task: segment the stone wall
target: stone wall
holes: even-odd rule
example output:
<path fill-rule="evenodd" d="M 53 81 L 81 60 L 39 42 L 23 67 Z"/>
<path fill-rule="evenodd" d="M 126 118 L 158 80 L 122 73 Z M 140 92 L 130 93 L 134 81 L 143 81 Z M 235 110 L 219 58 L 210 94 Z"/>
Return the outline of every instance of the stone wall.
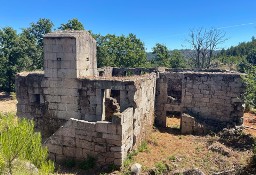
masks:
<path fill-rule="evenodd" d="M 90 122 L 71 118 L 68 122 L 49 138 L 45 143 L 49 150 L 51 158 L 60 163 L 63 161 L 75 159 L 76 160 L 81 161 L 87 158 L 87 156 L 92 156 L 97 160 L 97 164 L 101 166 L 106 165 L 113 164 L 121 166 L 124 159 L 125 144 L 127 139 L 126 133 L 127 129 L 127 126 L 132 126 L 132 122 L 131 118 L 133 112 L 133 108 L 129 108 L 122 113 L 118 115 L 116 120 L 114 117 L 112 122 L 104 121 Z"/>
<path fill-rule="evenodd" d="M 160 126 L 165 126 L 166 122 L 166 112 L 168 111 L 172 112 L 189 113 L 198 120 L 201 120 L 207 123 L 210 123 L 215 126 L 224 127 L 228 125 L 242 125 L 243 107 L 242 108 L 244 87 L 242 80 L 241 74 L 235 73 L 207 72 L 166 72 L 164 73 L 160 73 L 160 77 L 157 81 L 156 100 L 155 102 L 156 108 L 157 121 Z"/>
<path fill-rule="evenodd" d="M 154 119 L 154 113 L 155 79 L 155 74 L 151 74 L 138 77 L 127 77 L 123 80 L 119 78 L 115 80 L 107 80 L 98 78 L 94 79 L 81 79 L 80 100 L 81 115 L 83 120 L 75 119 L 71 119 L 47 140 L 46 143 L 53 159 L 57 161 L 63 161 L 69 159 L 73 159 L 80 160 L 85 159 L 88 154 L 96 158 L 99 165 L 113 164 L 121 166 L 129 151 L 137 147 L 146 137 L 151 131 Z M 110 90 L 119 91 L 119 98 L 120 111 L 112 115 L 110 119 L 106 120 L 104 114 L 104 99 L 108 96 L 107 91 Z"/>

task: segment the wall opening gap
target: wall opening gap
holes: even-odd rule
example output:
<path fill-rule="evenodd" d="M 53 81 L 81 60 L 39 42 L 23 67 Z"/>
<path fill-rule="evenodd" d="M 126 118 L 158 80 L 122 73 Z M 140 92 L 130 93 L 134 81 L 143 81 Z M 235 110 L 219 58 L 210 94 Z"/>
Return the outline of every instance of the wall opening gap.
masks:
<path fill-rule="evenodd" d="M 166 127 L 171 129 L 180 131 L 181 127 L 181 112 L 177 111 L 167 111 L 166 114 Z"/>
<path fill-rule="evenodd" d="M 179 104 L 181 103 L 182 95 L 182 80 L 180 79 L 169 79 L 168 82 L 168 86 L 167 90 L 168 100 L 167 98 L 168 103 L 173 104 Z"/>
<path fill-rule="evenodd" d="M 114 113 L 116 113 L 120 112 L 120 90 L 116 90 L 106 89 L 105 108 L 105 119 L 106 121 L 110 121 L 110 122 L 112 121 L 112 117 Z"/>

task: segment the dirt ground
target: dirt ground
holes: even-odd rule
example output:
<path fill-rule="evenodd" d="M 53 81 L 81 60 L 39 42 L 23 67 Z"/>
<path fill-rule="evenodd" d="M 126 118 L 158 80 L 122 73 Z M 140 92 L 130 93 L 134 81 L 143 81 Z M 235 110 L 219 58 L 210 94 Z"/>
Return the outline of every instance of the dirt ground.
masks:
<path fill-rule="evenodd" d="M 15 97 L 13 97 L 8 94 L 1 92 L 0 93 L 0 112 L 3 113 L 11 112 L 12 113 L 16 113 L 17 108 L 16 110 L 17 99 L 16 101 Z"/>
<path fill-rule="evenodd" d="M 175 118 L 169 118 L 166 125 L 170 128 L 155 130 L 152 134 L 148 141 L 148 150 L 140 153 L 135 157 L 134 162 L 137 162 L 143 165 L 144 170 L 152 169 L 152 167 L 156 167 L 160 164 L 163 164 L 168 167 L 169 170 L 186 169 L 198 168 L 204 172 L 204 173 L 209 174 L 220 172 L 246 166 L 249 160 L 252 155 L 252 151 L 244 151 L 236 150 L 231 148 L 227 148 L 230 152 L 230 156 L 223 155 L 217 152 L 214 152 L 208 149 L 214 143 L 218 143 L 218 136 L 201 136 L 185 135 L 181 135 L 178 127 L 179 123 L 179 119 Z"/>
<path fill-rule="evenodd" d="M 133 159 L 131 163 L 135 162 L 140 163 L 143 167 L 143 171 L 147 171 L 162 164 L 166 166 L 170 170 L 181 169 L 196 168 L 200 169 L 207 174 L 211 174 L 213 173 L 245 166 L 252 155 L 252 150 L 246 150 L 242 151 L 229 148 L 227 148 L 231 150 L 230 156 L 223 155 L 217 152 L 209 151 L 209 146 L 213 143 L 217 142 L 217 137 L 213 136 L 201 136 L 185 135 L 181 135 L 179 129 L 179 119 L 175 118 L 168 118 L 167 124 L 168 128 L 162 129 L 155 129 L 151 135 L 148 139 L 147 146 L 146 150 L 138 153 Z M 16 112 L 16 107 L 17 101 L 6 94 L 0 93 L 0 112 Z M 244 131 L 251 134 L 256 137 L 256 114 L 244 113 L 244 126 L 246 127 Z M 75 175 L 78 172 L 74 172 Z"/>

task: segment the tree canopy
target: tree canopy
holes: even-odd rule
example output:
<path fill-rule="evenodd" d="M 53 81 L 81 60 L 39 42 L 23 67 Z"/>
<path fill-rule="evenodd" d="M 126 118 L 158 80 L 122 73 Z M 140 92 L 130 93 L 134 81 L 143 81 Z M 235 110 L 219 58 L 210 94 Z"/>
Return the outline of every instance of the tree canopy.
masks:
<path fill-rule="evenodd" d="M 74 18 L 70 20 L 65 24 L 60 24 L 62 25 L 58 28 L 61 30 L 84 30 L 84 26 L 83 25 L 77 18 Z"/>
<path fill-rule="evenodd" d="M 167 47 L 163 44 L 157 43 L 152 49 L 154 56 L 155 54 L 154 60 L 153 60 L 156 65 L 160 66 L 169 67 L 169 59 L 170 55 Z"/>
<path fill-rule="evenodd" d="M 145 67 L 147 62 L 145 49 L 144 44 L 144 43 L 133 34 L 129 34 L 128 36 L 123 36 L 125 35 L 118 36 L 109 34 L 105 35 L 107 36 L 95 35 L 94 36 L 97 42 L 97 55 L 98 67 L 108 66 L 117 67 Z"/>

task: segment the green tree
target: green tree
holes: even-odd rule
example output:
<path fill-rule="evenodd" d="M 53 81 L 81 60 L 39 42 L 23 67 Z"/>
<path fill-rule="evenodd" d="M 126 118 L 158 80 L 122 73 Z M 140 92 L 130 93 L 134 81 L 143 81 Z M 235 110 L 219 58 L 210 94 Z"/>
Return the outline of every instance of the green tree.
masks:
<path fill-rule="evenodd" d="M 171 53 L 170 60 L 170 64 L 171 68 L 185 68 L 186 66 L 186 62 L 184 58 L 184 57 L 181 52 L 177 50 L 173 50 Z"/>
<path fill-rule="evenodd" d="M 31 23 L 29 28 L 23 29 L 23 30 L 21 34 L 21 39 L 24 52 L 24 54 L 23 58 L 25 62 L 22 63 L 27 63 L 27 66 L 26 64 L 28 70 L 42 69 L 43 67 L 43 36 L 48 33 L 51 32 L 54 25 L 53 24 L 49 19 L 41 18 L 35 23 Z"/>
<path fill-rule="evenodd" d="M 61 30 L 84 30 L 84 26 L 83 25 L 77 18 L 74 18 L 70 20 L 65 24 L 60 24 L 62 25 L 58 28 Z"/>
<path fill-rule="evenodd" d="M 246 91 L 244 95 L 245 97 L 245 103 L 248 109 L 248 107 L 256 108 L 256 66 L 250 65 L 251 64 L 247 65 L 246 74 L 247 74 L 244 79 L 246 84 Z"/>
<path fill-rule="evenodd" d="M 152 49 L 153 51 L 154 56 L 155 54 L 154 63 L 158 66 L 170 67 L 169 66 L 169 59 L 170 55 L 168 49 L 165 45 L 157 43 Z"/>
<path fill-rule="evenodd" d="M 129 34 L 127 37 L 123 35 L 119 36 L 107 34 L 106 36 L 96 35 L 94 35 L 95 38 L 97 42 L 97 55 L 98 67 L 108 66 L 117 67 L 145 67 L 147 62 L 146 58 L 146 54 L 145 50 L 144 43 L 133 34 Z"/>
<path fill-rule="evenodd" d="M 10 27 L 6 27 L 1 30 L 0 31 L 0 70 L 0 89 L 9 92 L 13 91 L 14 89 L 15 75 L 17 71 L 17 64 L 18 60 L 21 56 L 21 48 L 19 44 L 20 42 L 19 37 L 16 31 Z"/>
<path fill-rule="evenodd" d="M 251 50 L 247 56 L 246 59 L 248 62 L 254 65 L 256 65 L 256 46 L 255 49 Z"/>

